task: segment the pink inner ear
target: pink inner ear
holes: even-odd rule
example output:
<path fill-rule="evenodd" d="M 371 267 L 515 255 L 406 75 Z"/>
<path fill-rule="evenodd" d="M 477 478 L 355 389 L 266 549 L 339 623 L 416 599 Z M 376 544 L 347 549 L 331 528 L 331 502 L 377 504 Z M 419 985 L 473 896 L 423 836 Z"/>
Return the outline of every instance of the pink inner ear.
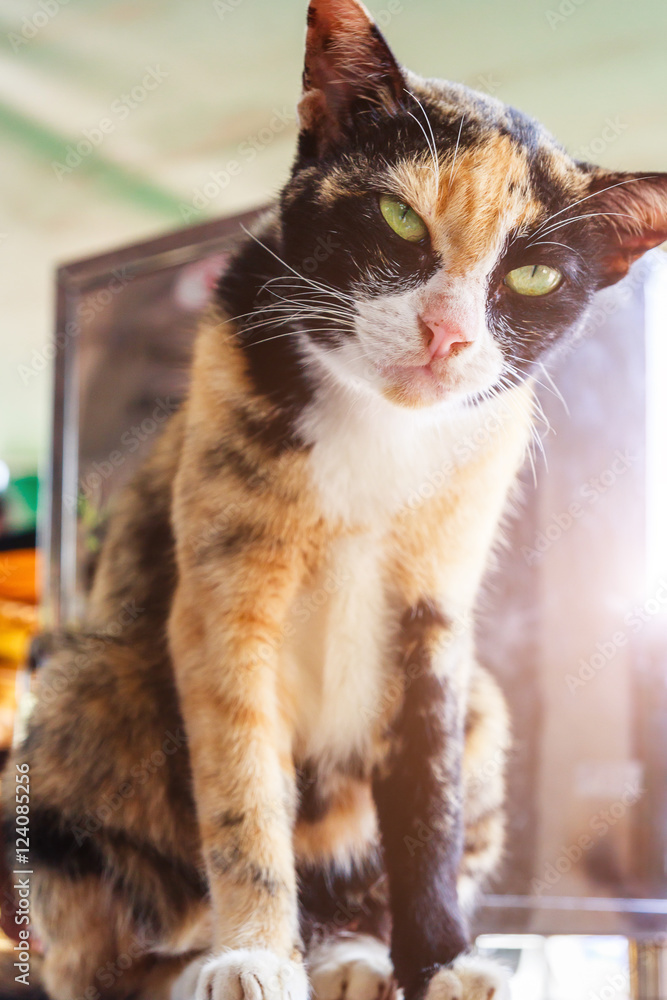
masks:
<path fill-rule="evenodd" d="M 312 0 L 308 10 L 308 24 L 306 47 L 305 75 L 307 79 L 307 89 L 314 88 L 325 90 L 335 79 L 340 63 L 348 64 L 348 73 L 354 70 L 355 51 L 358 59 L 363 46 L 363 39 L 370 31 L 372 22 L 365 10 L 353 0 Z"/>
<path fill-rule="evenodd" d="M 651 232 L 644 235 L 627 237 L 623 239 L 622 244 L 623 252 L 633 260 L 634 260 L 649 250 L 661 244 L 667 237 L 666 233 L 658 234 L 653 230 L 649 230 Z"/>
<path fill-rule="evenodd" d="M 388 46 L 363 5 L 353 0 L 312 0 L 309 8 L 304 77 L 304 95 L 315 89 L 324 93 L 335 132 L 348 107 L 357 96 L 365 96 L 387 103 L 395 103 L 402 92 L 404 85 L 402 74 Z"/>

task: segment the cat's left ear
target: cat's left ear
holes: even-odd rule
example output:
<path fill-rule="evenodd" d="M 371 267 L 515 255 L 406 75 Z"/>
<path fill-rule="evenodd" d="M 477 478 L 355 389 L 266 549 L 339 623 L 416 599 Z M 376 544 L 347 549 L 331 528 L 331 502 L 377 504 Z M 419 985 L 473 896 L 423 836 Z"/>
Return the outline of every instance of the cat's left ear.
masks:
<path fill-rule="evenodd" d="M 305 65 L 303 76 L 303 94 L 299 107 L 301 131 L 301 152 L 309 156 L 318 155 L 342 141 L 355 113 L 378 108 L 390 113 L 396 110 L 404 96 L 405 80 L 397 62 L 374 21 L 364 6 L 356 0 L 311 0 L 308 13 Z"/>
<path fill-rule="evenodd" d="M 590 191 L 592 195 L 580 207 L 582 212 L 606 213 L 601 218 L 606 233 L 608 250 L 603 255 L 604 273 L 601 286 L 613 284 L 624 276 L 633 262 L 646 252 L 667 240 L 667 173 L 631 173 L 611 172 L 597 169 L 591 174 Z"/>

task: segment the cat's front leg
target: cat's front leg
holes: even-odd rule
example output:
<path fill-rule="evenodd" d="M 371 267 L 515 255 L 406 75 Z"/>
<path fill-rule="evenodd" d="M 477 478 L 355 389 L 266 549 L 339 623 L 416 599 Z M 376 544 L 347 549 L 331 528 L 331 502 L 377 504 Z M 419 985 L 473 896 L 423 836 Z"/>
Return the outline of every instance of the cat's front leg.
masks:
<path fill-rule="evenodd" d="M 456 889 L 463 855 L 462 773 L 465 711 L 470 651 L 467 637 L 460 634 L 436 603 L 422 601 L 406 613 L 403 622 L 404 651 L 401 666 L 404 672 L 404 693 L 401 707 L 393 723 L 388 754 L 373 783 L 389 884 L 392 919 L 392 959 L 397 980 L 407 1000 L 499 1000 L 507 996 L 505 977 L 501 969 L 465 955 L 470 944 Z"/>
<path fill-rule="evenodd" d="M 296 882 L 292 837 L 296 796 L 289 727 L 277 697 L 276 673 L 284 611 L 298 579 L 298 567 L 285 548 L 259 540 L 248 544 L 242 555 L 221 565 L 211 561 L 202 574 L 185 565 L 170 619 L 170 639 L 191 760 L 194 794 L 214 920 L 213 953 L 200 972 L 194 1000 L 307 1000 L 308 983 L 300 952 Z"/>

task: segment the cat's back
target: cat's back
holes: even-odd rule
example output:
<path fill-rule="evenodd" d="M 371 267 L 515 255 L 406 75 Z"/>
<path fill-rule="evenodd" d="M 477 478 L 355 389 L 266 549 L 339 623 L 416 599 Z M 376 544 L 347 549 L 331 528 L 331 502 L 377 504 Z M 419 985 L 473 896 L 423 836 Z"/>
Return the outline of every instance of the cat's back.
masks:
<path fill-rule="evenodd" d="M 179 462 L 183 438 L 184 413 L 181 409 L 170 420 L 154 448 L 129 482 L 120 492 L 113 507 L 89 599 L 86 621 L 88 625 L 107 629 L 119 617 L 127 621 L 128 615 L 132 615 L 139 632 L 164 628 L 176 582 L 175 544 L 171 521 L 171 511 L 173 484 Z"/>
<path fill-rule="evenodd" d="M 195 839 L 190 823 L 165 822 L 164 816 L 192 816 L 187 745 L 168 649 L 167 622 L 176 581 L 174 542 L 170 519 L 172 488 L 182 442 L 182 413 L 175 413 L 147 460 L 118 496 L 111 515 L 84 621 L 76 629 L 53 635 L 40 675 L 39 694 L 20 753 L 30 764 L 36 846 L 51 843 L 53 825 L 66 821 L 75 831 L 77 848 L 104 828 L 119 829 L 148 840 L 170 856 L 179 857 L 184 850 L 194 850 Z"/>

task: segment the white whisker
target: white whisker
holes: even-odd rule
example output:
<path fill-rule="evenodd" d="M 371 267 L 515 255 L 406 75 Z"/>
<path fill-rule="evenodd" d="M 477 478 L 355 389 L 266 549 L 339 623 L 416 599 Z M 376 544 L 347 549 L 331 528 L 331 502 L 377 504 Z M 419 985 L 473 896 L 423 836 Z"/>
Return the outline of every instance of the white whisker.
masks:
<path fill-rule="evenodd" d="M 456 146 L 455 148 L 453 161 L 448 184 L 448 190 L 450 190 L 454 175 L 454 170 L 456 163 L 457 158 L 460 145 L 460 141 L 464 122 L 464 117 L 462 117 L 459 129 Z"/>
<path fill-rule="evenodd" d="M 619 217 L 634 218 L 627 213 L 596 212 L 583 214 L 569 219 L 563 220 L 540 233 L 533 235 L 547 235 L 555 231 L 582 219 L 601 217 L 612 217 L 617 216 Z M 533 241 L 527 245 L 531 246 Z"/>
<path fill-rule="evenodd" d="M 564 248 L 576 254 L 584 259 L 582 254 L 574 248 L 566 244 L 556 241 L 542 240 L 533 241 L 527 246 L 554 245 L 559 246 Z"/>
<path fill-rule="evenodd" d="M 430 136 L 430 141 L 423 127 L 415 115 L 408 111 L 408 113 L 417 123 L 423 132 L 431 153 L 436 186 L 435 193 L 436 199 L 439 193 L 439 187 L 440 173 L 438 151 L 432 126 L 429 118 L 420 100 L 409 90 L 405 89 L 406 93 L 413 98 L 421 110 L 429 130 Z"/>
<path fill-rule="evenodd" d="M 591 198 L 596 197 L 618 187 L 631 183 L 647 179 L 648 178 L 630 178 L 611 185 L 598 191 L 592 193 L 574 202 L 548 217 L 536 231 L 534 235 L 538 235 L 543 227 L 547 225 L 551 220 Z"/>

